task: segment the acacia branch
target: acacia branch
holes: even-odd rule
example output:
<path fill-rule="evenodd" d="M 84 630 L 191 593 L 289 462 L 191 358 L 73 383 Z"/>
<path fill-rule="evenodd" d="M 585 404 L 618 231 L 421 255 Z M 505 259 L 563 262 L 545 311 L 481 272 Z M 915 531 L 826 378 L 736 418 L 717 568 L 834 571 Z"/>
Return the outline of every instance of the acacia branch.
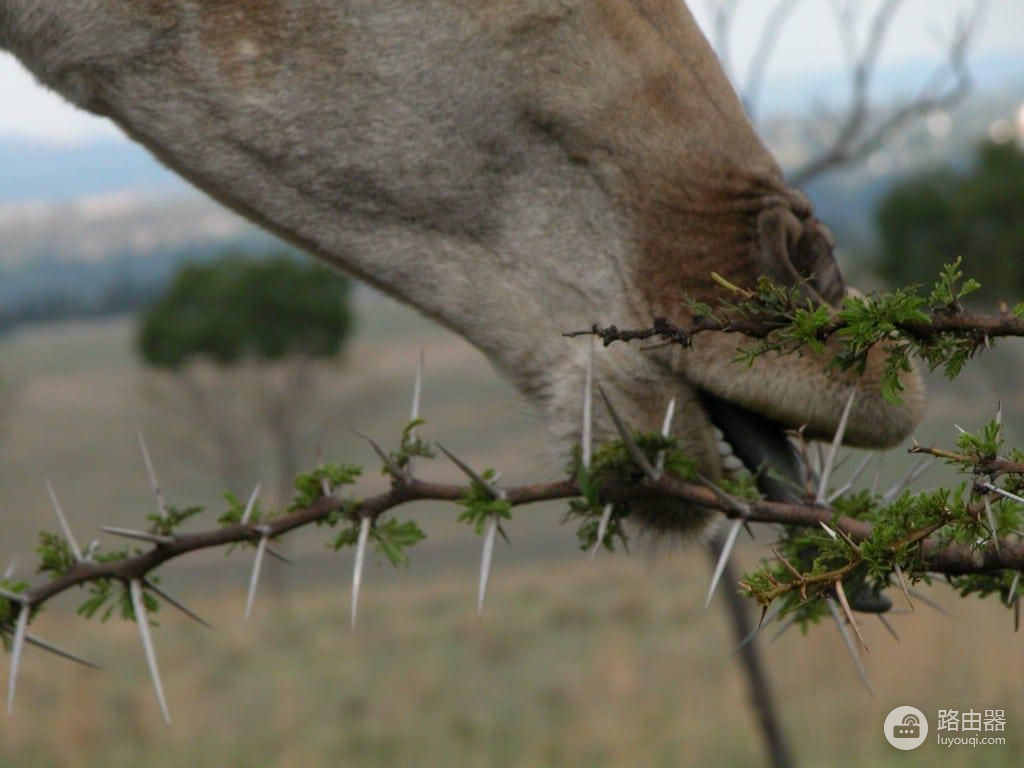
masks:
<path fill-rule="evenodd" d="M 637 329 L 621 329 L 614 325 L 603 326 L 595 322 L 590 329 L 565 333 L 565 337 L 596 336 L 606 347 L 617 341 L 656 340 L 663 343 L 689 347 L 697 334 L 709 332 L 738 333 L 754 338 L 763 339 L 791 323 L 792 317 L 774 313 L 753 313 L 724 311 L 717 316 L 697 316 L 685 325 L 676 324 L 663 317 L 656 317 L 650 327 Z M 1024 337 L 1024 319 L 1008 312 L 992 315 L 955 311 L 957 312 L 932 312 L 928 321 L 897 321 L 892 323 L 894 330 L 923 341 L 946 334 L 973 334 L 980 346 L 988 339 L 1007 337 Z M 839 317 L 834 317 L 816 332 L 818 340 L 825 341 L 849 326 L 848 322 Z"/>
<path fill-rule="evenodd" d="M 175 534 L 144 552 L 119 560 L 106 562 L 79 562 L 65 574 L 21 593 L 21 602 L 34 609 L 67 590 L 101 579 L 113 579 L 127 583 L 134 579 L 144 579 L 166 562 L 199 550 L 236 544 L 256 544 L 263 535 L 273 538 L 327 519 L 333 513 L 346 508 L 352 501 L 332 495 L 322 497 L 310 505 L 253 525 L 234 524 L 200 532 Z M 745 502 L 743 510 L 708 487 L 663 476 L 656 481 L 646 478 L 638 482 L 610 484 L 601 489 L 601 498 L 617 504 L 670 499 L 718 511 L 729 518 L 786 526 L 816 527 L 823 523 L 848 535 L 856 543 L 871 537 L 873 527 L 870 523 L 838 515 L 832 508 L 813 504 L 790 504 L 764 500 Z M 920 556 L 929 571 L 950 576 L 985 573 L 1008 569 L 1024 571 L 1024 541 L 1003 540 L 979 549 L 927 539 L 920 542 Z M 433 483 L 414 479 L 408 482 L 395 482 L 389 491 L 360 500 L 356 514 L 373 520 L 398 507 L 415 501 L 460 501 L 472 491 L 469 486 Z M 569 500 L 581 496 L 581 489 L 573 479 L 548 483 L 526 485 L 505 489 L 505 500 L 513 507 L 548 501 Z"/>

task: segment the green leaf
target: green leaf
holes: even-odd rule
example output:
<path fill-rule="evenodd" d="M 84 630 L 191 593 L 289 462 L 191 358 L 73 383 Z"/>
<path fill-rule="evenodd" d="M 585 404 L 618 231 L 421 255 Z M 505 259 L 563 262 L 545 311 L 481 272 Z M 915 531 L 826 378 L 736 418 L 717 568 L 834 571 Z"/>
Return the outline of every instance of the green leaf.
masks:
<path fill-rule="evenodd" d="M 293 483 L 297 492 L 292 505 L 291 510 L 306 508 L 323 496 L 324 480 L 329 487 L 336 488 L 340 486 L 353 484 L 362 472 L 362 466 L 349 464 L 329 464 L 298 476 Z"/>
<path fill-rule="evenodd" d="M 378 520 L 372 528 L 370 534 L 378 552 L 386 557 L 393 566 L 408 565 L 408 556 L 405 551 L 426 538 L 426 534 L 415 521 L 407 521 L 401 524 L 393 517 L 382 521 Z"/>

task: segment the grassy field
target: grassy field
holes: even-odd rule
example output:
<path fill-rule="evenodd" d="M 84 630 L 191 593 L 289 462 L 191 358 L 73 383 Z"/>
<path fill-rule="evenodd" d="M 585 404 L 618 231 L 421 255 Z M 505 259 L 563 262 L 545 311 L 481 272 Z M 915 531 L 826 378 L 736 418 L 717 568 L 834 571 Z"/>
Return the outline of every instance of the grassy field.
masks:
<path fill-rule="evenodd" d="M 102 662 L 104 673 L 73 669 L 29 650 L 25 659 L 15 718 L 0 723 L 0 766 L 173 766 L 191 763 L 248 766 L 743 766 L 760 764 L 759 748 L 722 616 L 702 608 L 708 566 L 693 546 L 646 548 L 589 563 L 576 552 L 572 532 L 558 525 L 557 505 L 520 511 L 511 525 L 512 547 L 500 545 L 486 618 L 477 622 L 472 611 L 478 541 L 445 506 L 425 505 L 415 511 L 431 537 L 414 551 L 410 569 L 370 568 L 358 634 L 345 628 L 351 555 L 325 552 L 323 531 L 304 532 L 288 545 L 298 564 L 275 570 L 249 627 L 240 626 L 249 556 L 206 553 L 168 567 L 164 583 L 191 600 L 219 629 L 213 634 L 166 613 L 156 636 L 175 726 L 163 727 L 150 689 L 134 625 L 114 621 L 102 628 L 72 616 L 73 601 L 63 600 L 38 618 L 37 631 Z M 897 645 L 875 621 L 866 626 L 874 698 L 861 687 L 833 627 L 790 633 L 765 650 L 783 705 L 783 719 L 806 765 L 1017 766 L 1024 742 L 1024 640 L 1010 631 L 1010 616 L 993 603 L 964 604 L 938 586 L 929 592 L 954 614 L 950 619 L 926 610 L 893 617 L 904 641 Z M 222 486 L 206 464 L 182 453 L 167 436 L 180 413 L 146 396 L 133 358 L 128 320 L 37 328 L 0 341 L 0 367 L 13 387 L 13 403 L 0 436 L 0 565 L 19 552 L 27 564 L 37 529 L 55 527 L 43 479 L 52 478 L 82 539 L 99 524 L 135 524 L 153 507 L 136 442 L 136 429 L 145 428 L 167 494 L 175 504 L 216 503 Z M 389 302 L 378 301 L 367 311 L 322 419 L 333 426 L 321 440 L 328 458 L 373 463 L 369 450 L 348 432 L 349 425 L 387 441 L 403 424 L 417 354 L 426 348 L 428 433 L 483 466 L 500 466 L 509 482 L 550 479 L 559 471 L 544 443 L 542 422 L 471 347 Z M 987 360 L 954 388 L 935 379 L 931 417 L 917 435 L 922 442 L 952 440 L 952 420 L 977 425 L 1003 400 L 1011 427 L 1024 424 L 1016 391 L 1021 357 L 1004 354 Z M 881 725 L 890 708 L 911 703 L 933 718 L 939 708 L 1007 710 L 1007 746 L 940 748 L 932 741 L 913 753 L 897 753 L 882 738 Z M 883 483 L 903 473 L 907 457 L 893 451 L 883 464 Z M 428 472 L 439 479 L 456 479 L 453 470 L 438 462 Z M 360 487 L 364 493 L 384 486 L 374 470 Z M 740 554 L 749 565 L 763 552 L 749 543 Z M 928 483 L 948 479 L 934 470 Z"/>

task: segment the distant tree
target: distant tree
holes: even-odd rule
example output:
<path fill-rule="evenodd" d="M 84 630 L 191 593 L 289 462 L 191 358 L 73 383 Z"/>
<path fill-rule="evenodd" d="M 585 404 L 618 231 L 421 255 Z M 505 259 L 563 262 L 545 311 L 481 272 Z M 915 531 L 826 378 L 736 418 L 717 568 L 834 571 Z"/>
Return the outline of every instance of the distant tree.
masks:
<path fill-rule="evenodd" d="M 893 284 L 928 283 L 937 267 L 954 255 L 963 256 L 966 270 L 980 281 L 983 287 L 975 298 L 982 300 L 1014 300 L 1024 292 L 1024 218 L 1021 214 L 1021 202 L 1024 198 L 1024 152 L 1015 144 L 985 142 L 978 147 L 973 167 L 965 172 L 943 169 L 922 173 L 897 184 L 880 203 L 876 217 L 881 243 L 879 272 Z"/>
<path fill-rule="evenodd" d="M 234 490 L 251 481 L 252 467 L 258 460 L 262 442 L 268 439 L 277 467 L 277 496 L 282 501 L 288 498 L 300 457 L 302 434 L 311 421 L 323 416 L 316 410 L 318 366 L 334 364 L 353 326 L 349 305 L 350 283 L 346 278 L 319 265 L 279 254 L 258 260 L 229 254 L 212 262 L 188 265 L 180 270 L 167 290 L 140 318 L 136 345 L 145 364 L 155 371 L 148 381 L 162 401 L 170 394 L 182 398 L 191 422 L 182 437 L 194 456 L 198 437 L 207 436 L 223 480 Z"/>

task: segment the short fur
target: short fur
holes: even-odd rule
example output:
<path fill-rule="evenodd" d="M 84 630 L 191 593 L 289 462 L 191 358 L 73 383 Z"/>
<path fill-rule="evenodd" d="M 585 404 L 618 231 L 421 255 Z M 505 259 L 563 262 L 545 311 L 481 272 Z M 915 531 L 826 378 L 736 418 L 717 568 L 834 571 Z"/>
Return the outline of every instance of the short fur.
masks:
<path fill-rule="evenodd" d="M 41 81 L 86 109 L 111 118 L 162 161 L 218 200 L 314 254 L 419 308 L 470 340 L 547 414 L 553 435 L 566 445 L 578 436 L 585 344 L 560 335 L 599 322 L 646 326 L 655 314 L 685 322 L 681 297 L 713 298 L 712 270 L 743 286 L 764 273 L 787 282 L 811 273 L 819 297 L 834 304 L 845 290 L 831 255 L 831 239 L 802 194 L 786 185 L 777 164 L 755 134 L 713 52 L 680 0 L 76 0 L 5 0 L 0 7 L 0 46 L 14 52 Z M 856 377 L 826 372 L 817 357 L 762 357 L 750 369 L 732 364 L 737 337 L 703 335 L 692 349 L 643 353 L 620 344 L 597 355 L 597 375 L 634 428 L 654 429 L 670 396 L 681 399 L 676 431 L 710 476 L 721 473 L 714 440 L 697 387 L 819 436 L 832 434 Z M 888 446 L 906 436 L 922 414 L 924 394 L 917 374 L 907 374 L 904 404 L 888 404 L 879 395 L 880 356 L 873 353 L 847 433 L 851 444 Z M 608 419 L 599 415 L 599 433 L 608 434 Z"/>

